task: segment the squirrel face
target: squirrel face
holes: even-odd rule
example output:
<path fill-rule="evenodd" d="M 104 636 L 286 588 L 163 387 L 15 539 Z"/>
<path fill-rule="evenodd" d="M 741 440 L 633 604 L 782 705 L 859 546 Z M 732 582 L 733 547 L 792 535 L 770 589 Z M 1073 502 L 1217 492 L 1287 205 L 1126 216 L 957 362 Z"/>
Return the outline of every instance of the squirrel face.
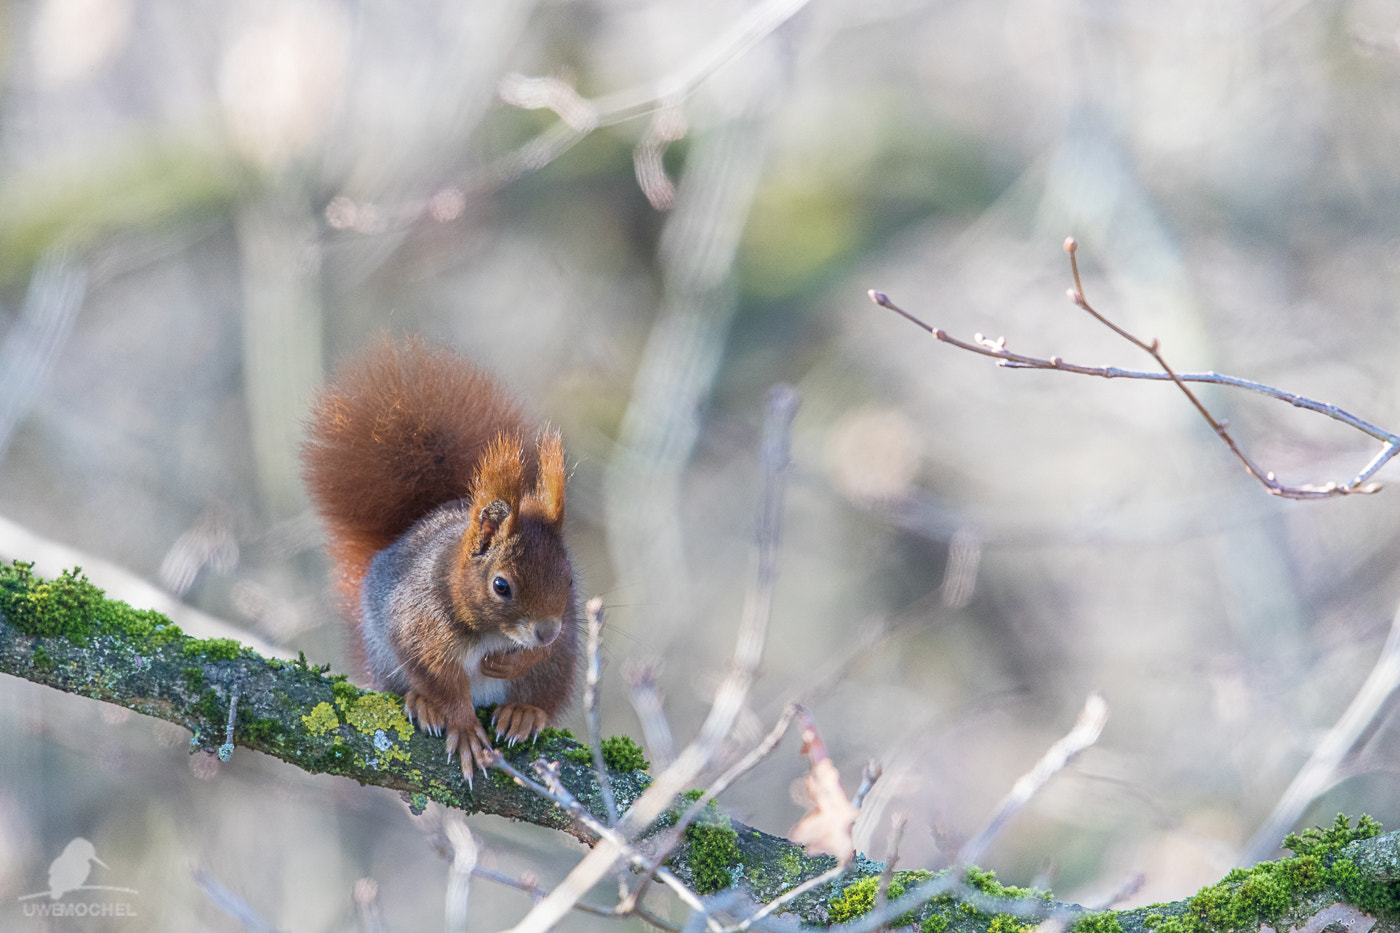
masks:
<path fill-rule="evenodd" d="M 454 601 L 464 603 L 472 611 L 457 613 L 458 619 L 468 623 L 473 632 L 497 632 L 518 648 L 546 647 L 558 637 L 571 604 L 572 570 L 563 544 L 555 530 L 537 521 L 527 519 L 517 524 L 515 534 L 495 541 L 484 554 L 467 556 L 460 570 Z"/>
<path fill-rule="evenodd" d="M 557 639 L 571 606 L 573 573 L 562 539 L 565 481 L 562 445 L 557 432 L 546 432 L 537 445 L 538 472 L 533 488 L 526 491 L 521 445 L 517 438 L 502 434 L 489 446 L 479 466 L 470 503 L 471 523 L 461 540 L 451 587 L 456 619 L 473 634 L 497 633 L 519 648 L 543 647 Z"/>

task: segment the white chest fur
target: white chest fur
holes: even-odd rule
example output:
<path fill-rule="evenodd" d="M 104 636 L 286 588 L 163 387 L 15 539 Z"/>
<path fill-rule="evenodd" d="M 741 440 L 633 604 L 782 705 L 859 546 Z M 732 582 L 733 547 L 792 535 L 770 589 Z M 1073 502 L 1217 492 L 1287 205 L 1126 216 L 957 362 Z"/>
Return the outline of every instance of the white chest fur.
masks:
<path fill-rule="evenodd" d="M 489 638 L 472 647 L 462 664 L 464 670 L 470 679 L 473 706 L 504 703 L 509 681 L 502 679 L 484 676 L 480 671 L 480 663 L 487 654 L 504 650 L 512 646 L 510 642 L 503 638 Z"/>

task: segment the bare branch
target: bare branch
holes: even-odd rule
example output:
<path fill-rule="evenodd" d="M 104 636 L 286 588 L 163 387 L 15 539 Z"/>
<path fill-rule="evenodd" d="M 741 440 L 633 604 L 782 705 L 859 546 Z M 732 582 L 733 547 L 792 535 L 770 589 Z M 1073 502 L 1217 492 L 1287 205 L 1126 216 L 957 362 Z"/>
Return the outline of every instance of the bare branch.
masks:
<path fill-rule="evenodd" d="M 1112 367 L 1092 367 L 1069 363 L 1057 355 L 1046 359 L 1008 351 L 1005 338 L 990 340 L 977 333 L 971 343 L 955 338 L 896 305 L 885 293 L 871 289 L 868 294 L 873 302 L 895 312 L 943 342 L 967 351 L 992 358 L 1005 368 L 1052 370 L 1109 378 L 1167 381 L 1174 383 L 1253 478 L 1260 482 L 1271 495 L 1292 499 L 1321 499 L 1353 494 L 1373 494 L 1382 488 L 1371 480 L 1379 469 L 1400 453 L 1400 435 L 1388 432 L 1339 408 L 1263 384 L 1216 373 L 1178 373 L 1164 360 L 1158 340 L 1143 341 L 1106 317 L 1086 300 L 1076 260 L 1077 244 L 1072 237 L 1065 241 L 1075 285 L 1066 293 L 1075 304 L 1120 337 L 1152 356 L 1161 372 L 1145 372 Z M 1273 472 L 1263 470 L 1242 451 L 1224 423 L 1213 415 L 1187 383 L 1215 384 L 1256 392 L 1306 410 L 1320 413 L 1382 442 L 1383 448 L 1349 482 L 1291 486 L 1280 483 Z"/>
<path fill-rule="evenodd" d="M 462 814 L 450 811 L 445 815 L 443 827 L 453 852 L 446 893 L 445 925 L 449 933 L 465 933 L 469 914 L 471 877 L 478 861 L 479 847 Z"/>
<path fill-rule="evenodd" d="M 1238 855 L 1236 865 L 1253 864 L 1273 851 L 1284 834 L 1290 830 L 1312 802 L 1336 782 L 1344 758 L 1400 685 L 1400 609 L 1396 610 L 1387 640 L 1371 672 L 1344 713 L 1318 743 L 1313 753 L 1297 774 L 1268 817 Z"/>
<path fill-rule="evenodd" d="M 631 689 L 630 699 L 639 720 L 648 752 L 658 768 L 664 769 L 675 759 L 674 745 L 669 724 L 664 715 L 662 701 L 657 685 L 657 670 L 654 663 L 631 663 L 624 665 L 623 674 Z"/>
<path fill-rule="evenodd" d="M 634 915 L 655 928 L 675 933 L 679 933 L 679 928 L 666 922 L 638 904 L 625 912 L 616 908 L 604 908 L 580 902 L 573 905 L 576 911 L 602 917 L 615 917 L 625 914 Z M 524 892 L 539 900 L 551 893 L 533 882 L 519 879 L 488 869 L 484 869 L 478 866 L 472 870 L 475 876 Z"/>
<path fill-rule="evenodd" d="M 585 608 L 587 623 L 587 662 L 584 701 L 589 743 L 592 753 L 595 770 L 609 825 L 616 825 L 618 817 L 616 803 L 603 756 L 598 706 L 598 686 L 601 670 L 601 631 L 604 607 L 601 598 L 595 597 L 588 601 Z"/>
<path fill-rule="evenodd" d="M 651 877 L 657 867 L 664 863 L 683 837 L 686 828 L 691 825 L 708 804 L 740 777 L 772 753 L 801 707 L 790 703 L 780 716 L 778 721 L 768 735 L 746 756 L 709 784 L 702 795 L 696 799 L 667 831 L 658 844 L 647 867 L 642 870 L 643 880 L 621 903 L 624 907 L 636 902 L 645 891 Z"/>
<path fill-rule="evenodd" d="M 1101 733 L 1108 716 L 1108 706 L 1100 694 L 1092 693 L 1088 698 L 1075 724 L 1069 733 L 1052 745 L 1031 770 L 1020 778 L 1003 799 L 994 815 L 982 829 L 962 847 L 958 854 L 957 863 L 963 865 L 975 863 L 1002 828 L 1053 776 L 1061 770 L 1081 752 L 1095 742 Z"/>
<path fill-rule="evenodd" d="M 669 208 L 674 192 L 660 165 L 667 144 L 684 136 L 685 122 L 679 106 L 707 79 L 778 29 L 805 7 L 810 0 L 766 0 L 753 7 L 684 66 L 652 85 L 628 89 L 592 99 L 583 98 L 570 86 L 556 78 L 535 78 L 514 74 L 504 77 L 498 90 L 503 101 L 525 109 L 549 109 L 561 118 L 559 122 L 505 157 L 486 173 L 488 186 L 500 185 L 542 168 L 598 128 L 618 124 L 650 114 L 655 118 L 633 156 L 639 184 L 655 208 Z"/>

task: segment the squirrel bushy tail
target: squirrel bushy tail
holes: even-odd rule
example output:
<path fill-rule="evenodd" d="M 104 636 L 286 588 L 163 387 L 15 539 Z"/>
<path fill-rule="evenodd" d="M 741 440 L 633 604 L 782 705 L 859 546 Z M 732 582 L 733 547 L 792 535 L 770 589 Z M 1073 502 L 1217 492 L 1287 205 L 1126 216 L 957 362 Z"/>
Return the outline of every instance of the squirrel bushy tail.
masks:
<path fill-rule="evenodd" d="M 484 454 L 502 434 L 519 450 L 525 437 L 533 433 L 520 408 L 485 371 L 450 349 L 429 347 L 416 338 L 398 343 L 385 335 L 339 366 L 331 383 L 318 394 L 302 449 L 303 470 L 309 493 L 326 527 L 330 555 L 352 618 L 357 616 L 361 585 L 371 560 L 438 505 L 469 496 Z M 536 455 L 525 449 L 524 482 L 532 485 L 538 468 Z"/>

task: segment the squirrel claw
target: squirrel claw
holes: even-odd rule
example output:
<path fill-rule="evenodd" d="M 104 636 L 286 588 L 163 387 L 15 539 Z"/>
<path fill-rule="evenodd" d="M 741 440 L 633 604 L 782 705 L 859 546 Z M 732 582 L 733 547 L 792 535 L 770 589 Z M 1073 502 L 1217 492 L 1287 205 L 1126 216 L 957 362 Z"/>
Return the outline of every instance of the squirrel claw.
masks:
<path fill-rule="evenodd" d="M 507 703 L 497 709 L 493 722 L 497 738 L 506 741 L 509 747 L 531 740 L 545 724 L 546 716 L 542 709 L 528 704 L 518 703 Z"/>

